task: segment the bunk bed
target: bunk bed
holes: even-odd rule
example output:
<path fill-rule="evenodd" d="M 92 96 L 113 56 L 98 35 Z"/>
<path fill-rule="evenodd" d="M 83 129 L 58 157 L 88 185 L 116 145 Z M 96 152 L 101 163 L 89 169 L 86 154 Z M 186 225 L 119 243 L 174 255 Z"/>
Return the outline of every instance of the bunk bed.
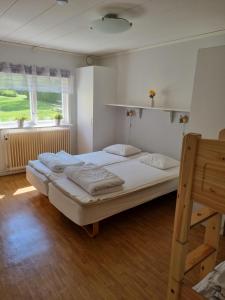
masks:
<path fill-rule="evenodd" d="M 183 144 L 181 165 L 174 226 L 172 248 L 167 300 L 177 300 L 182 299 L 183 292 L 189 295 L 187 299 L 205 299 L 191 289 L 193 288 L 185 285 L 185 275 L 196 266 L 200 264 L 200 274 L 199 279 L 200 281 L 215 268 L 219 244 L 220 233 L 222 224 L 222 214 L 225 214 L 225 129 L 219 133 L 219 140 L 202 139 L 200 134 L 189 134 L 184 137 Z M 189 233 L 190 229 L 206 221 L 204 241 L 199 247 L 188 253 Z M 193 205 L 195 201 L 202 206 L 199 211 L 193 211 Z"/>

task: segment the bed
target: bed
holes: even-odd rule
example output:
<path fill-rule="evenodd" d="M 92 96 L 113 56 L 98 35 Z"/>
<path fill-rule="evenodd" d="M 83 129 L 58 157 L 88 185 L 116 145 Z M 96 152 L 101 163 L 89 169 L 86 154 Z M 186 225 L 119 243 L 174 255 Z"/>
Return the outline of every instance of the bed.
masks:
<path fill-rule="evenodd" d="M 29 183 L 35 187 L 38 191 L 44 195 L 48 196 L 49 184 L 52 180 L 63 176 L 63 173 L 54 173 L 47 167 L 38 160 L 29 161 L 26 167 L 26 177 Z M 141 156 L 146 155 L 146 152 L 142 152 L 137 154 L 125 157 L 120 155 L 113 154 L 103 151 L 98 151 L 94 152 L 77 155 L 74 156 L 85 163 L 92 163 L 101 166 L 105 166 L 125 161 L 139 158 Z"/>
<path fill-rule="evenodd" d="M 219 133 L 219 140 L 207 139 L 202 138 L 200 134 L 189 133 L 183 138 L 182 154 L 180 170 L 180 178 L 177 196 L 176 208 L 172 244 L 171 259 L 169 277 L 167 300 L 178 300 L 182 298 L 184 292 L 190 295 L 190 299 L 225 299 L 225 267 L 224 262 L 215 268 L 215 266 L 219 258 L 217 257 L 220 244 L 220 236 L 222 221 L 222 214 L 225 214 L 225 128 Z M 205 232 L 203 242 L 189 252 L 189 236 L 191 229 L 201 224 L 205 226 Z M 189 282 L 185 277 L 188 273 L 199 266 L 199 277 L 200 283 L 195 286 L 194 290 L 200 293 L 200 295 L 193 291 Z M 200 209 L 192 211 L 194 204 L 200 204 Z"/>
<path fill-rule="evenodd" d="M 66 216 L 78 225 L 83 227 L 88 233 L 92 237 L 98 234 L 99 230 L 99 221 L 118 213 L 146 202 L 176 190 L 178 183 L 179 167 L 174 167 L 166 170 L 162 170 L 143 164 L 137 159 L 133 159 L 105 166 L 107 170 L 115 174 L 125 181 L 125 183 L 122 190 L 114 193 L 105 194 L 100 196 L 92 196 L 66 177 L 52 178 L 51 183 L 49 183 L 49 200 L 54 206 Z"/>

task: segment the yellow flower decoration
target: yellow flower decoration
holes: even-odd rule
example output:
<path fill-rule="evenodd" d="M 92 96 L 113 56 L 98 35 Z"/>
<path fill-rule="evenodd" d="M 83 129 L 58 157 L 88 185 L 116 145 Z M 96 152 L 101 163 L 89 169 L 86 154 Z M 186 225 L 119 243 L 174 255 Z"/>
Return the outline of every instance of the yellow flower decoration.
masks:
<path fill-rule="evenodd" d="M 156 94 L 157 93 L 153 90 L 149 90 L 149 96 L 150 98 L 154 98 Z"/>

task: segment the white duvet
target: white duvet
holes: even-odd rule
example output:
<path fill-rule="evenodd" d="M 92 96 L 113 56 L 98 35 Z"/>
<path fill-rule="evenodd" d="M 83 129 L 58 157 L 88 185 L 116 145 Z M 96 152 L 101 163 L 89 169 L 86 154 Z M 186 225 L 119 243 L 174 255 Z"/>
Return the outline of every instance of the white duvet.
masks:
<path fill-rule="evenodd" d="M 98 196 L 92 196 L 70 180 L 68 178 L 64 177 L 53 180 L 53 184 L 72 199 L 78 202 L 82 205 L 86 205 L 95 203 L 101 201 L 106 201 L 110 199 L 119 197 L 125 194 L 132 193 L 132 192 L 156 185 L 163 182 L 178 178 L 179 174 L 179 167 L 163 170 L 151 167 L 142 163 L 137 160 L 129 160 L 121 163 L 104 166 L 107 170 L 120 177 L 125 182 L 123 186 L 122 190 L 114 193 L 110 193 Z"/>

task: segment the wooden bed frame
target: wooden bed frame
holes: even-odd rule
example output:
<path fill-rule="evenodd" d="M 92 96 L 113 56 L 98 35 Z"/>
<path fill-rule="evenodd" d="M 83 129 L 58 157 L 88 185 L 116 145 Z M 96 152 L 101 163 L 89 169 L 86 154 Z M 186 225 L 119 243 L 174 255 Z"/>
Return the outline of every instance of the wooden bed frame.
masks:
<path fill-rule="evenodd" d="M 221 226 L 222 214 L 225 214 L 225 129 L 219 133 L 219 140 L 202 139 L 200 134 L 189 134 L 184 137 L 183 143 L 179 185 L 176 208 L 170 269 L 167 300 L 177 300 L 181 299 L 182 291 L 182 287 L 185 275 L 196 266 L 200 264 L 200 273 L 199 280 L 205 277 L 215 267 L 218 249 Z M 205 232 L 204 243 L 188 254 L 188 237 L 190 229 L 203 222 L 207 222 Z M 199 211 L 192 213 L 193 205 L 194 201 L 204 206 Z M 190 299 L 202 299 L 204 298 L 190 289 Z"/>

